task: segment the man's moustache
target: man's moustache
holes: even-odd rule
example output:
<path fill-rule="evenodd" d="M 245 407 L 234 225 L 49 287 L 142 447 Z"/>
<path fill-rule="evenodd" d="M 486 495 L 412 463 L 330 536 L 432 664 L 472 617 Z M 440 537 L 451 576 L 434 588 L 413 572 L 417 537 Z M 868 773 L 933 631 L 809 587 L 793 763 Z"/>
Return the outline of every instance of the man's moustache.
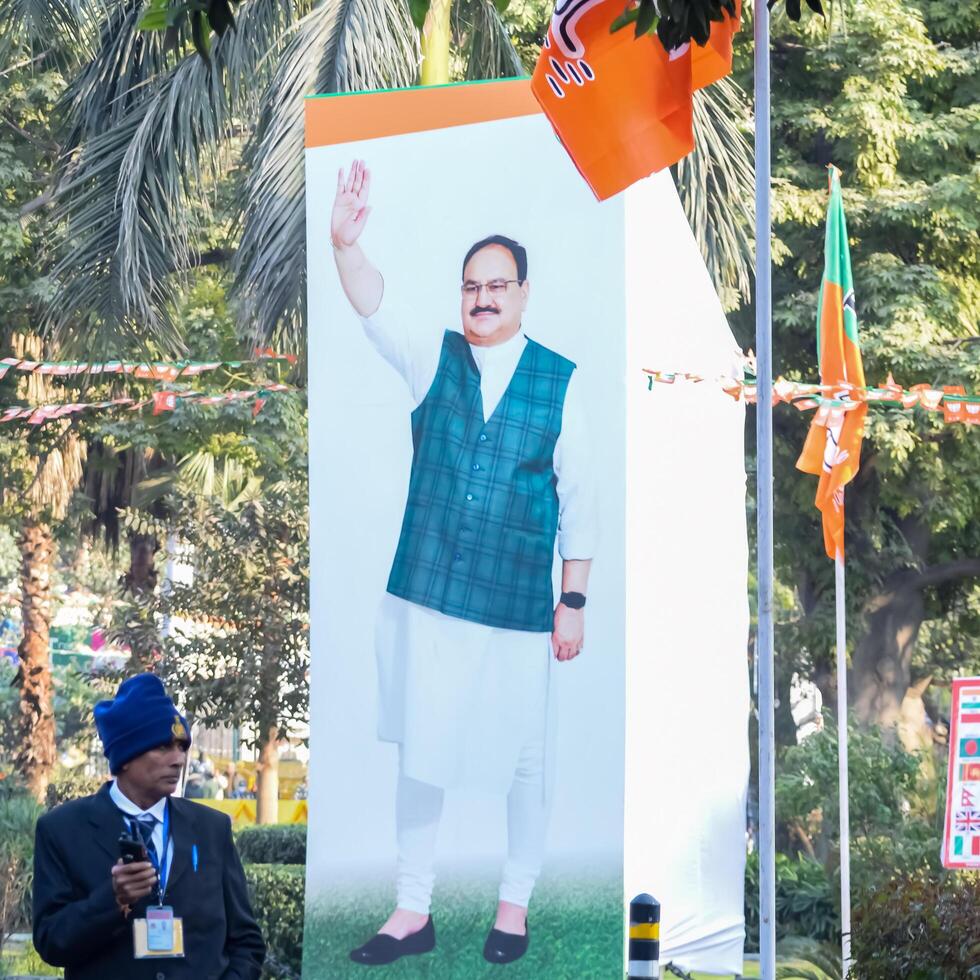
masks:
<path fill-rule="evenodd" d="M 475 307 L 471 309 L 470 315 L 475 316 L 481 313 L 487 313 L 498 314 L 499 312 L 498 308 L 488 307 Z"/>

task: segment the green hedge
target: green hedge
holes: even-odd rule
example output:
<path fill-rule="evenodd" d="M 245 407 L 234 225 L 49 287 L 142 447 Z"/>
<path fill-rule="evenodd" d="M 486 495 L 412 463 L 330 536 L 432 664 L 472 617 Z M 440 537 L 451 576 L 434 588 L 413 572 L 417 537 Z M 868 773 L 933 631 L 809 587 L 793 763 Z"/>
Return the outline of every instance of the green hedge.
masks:
<path fill-rule="evenodd" d="M 852 951 L 855 962 L 850 975 L 855 980 L 953 980 L 966 980 L 980 976 L 980 875 L 967 872 L 937 876 L 925 870 L 919 874 L 891 881 L 886 886 L 859 897 L 854 910 Z"/>
<path fill-rule="evenodd" d="M 268 948 L 266 966 L 263 976 L 269 980 L 297 980 L 301 976 L 305 893 L 305 866 L 268 864 L 245 864 L 245 871 L 254 911 Z"/>
<path fill-rule="evenodd" d="M 306 848 L 307 828 L 305 824 L 273 824 L 275 825 L 247 826 L 235 832 L 235 840 L 243 862 L 253 864 L 306 864 Z"/>
<path fill-rule="evenodd" d="M 806 858 L 793 859 L 783 854 L 776 853 L 776 892 L 775 897 L 777 935 L 805 937 L 818 941 L 840 942 L 836 885 L 828 877 L 824 867 L 817 862 Z M 748 855 L 746 862 L 744 905 L 747 951 L 757 951 L 759 940 L 759 865 L 758 852 Z"/>
<path fill-rule="evenodd" d="M 63 769 L 59 768 L 47 787 L 45 805 L 49 810 L 65 802 L 97 793 L 103 784 L 110 776 L 87 776 L 79 769 Z"/>

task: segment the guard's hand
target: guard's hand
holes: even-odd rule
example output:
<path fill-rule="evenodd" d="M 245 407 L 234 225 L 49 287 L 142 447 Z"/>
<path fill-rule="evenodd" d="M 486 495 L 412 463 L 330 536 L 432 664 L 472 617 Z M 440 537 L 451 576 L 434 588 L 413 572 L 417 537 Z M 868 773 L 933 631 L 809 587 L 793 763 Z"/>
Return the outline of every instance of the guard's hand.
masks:
<path fill-rule="evenodd" d="M 346 177 L 342 167 L 339 172 L 336 195 L 331 217 L 330 235 L 334 248 L 344 248 L 352 246 L 360 237 L 371 210 L 367 205 L 370 191 L 370 173 L 363 160 L 354 160 Z"/>
<path fill-rule="evenodd" d="M 117 903 L 121 906 L 131 906 L 152 892 L 156 885 L 157 875 L 153 865 L 149 862 L 136 862 L 126 865 L 120 858 L 111 870 L 113 890 Z"/>
<path fill-rule="evenodd" d="M 558 661 L 569 661 L 578 656 L 584 643 L 584 609 L 571 609 L 560 603 L 556 607 L 554 618 L 554 629 L 552 635 L 552 644 L 554 655 Z"/>

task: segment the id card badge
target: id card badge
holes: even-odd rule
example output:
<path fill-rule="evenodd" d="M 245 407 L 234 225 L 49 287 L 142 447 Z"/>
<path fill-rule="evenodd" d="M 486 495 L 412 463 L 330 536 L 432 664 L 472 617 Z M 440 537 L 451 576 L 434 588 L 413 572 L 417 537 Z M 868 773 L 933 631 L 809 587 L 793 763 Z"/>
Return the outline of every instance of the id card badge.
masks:
<path fill-rule="evenodd" d="M 159 957 L 184 957 L 182 920 L 174 916 L 172 907 L 162 906 L 149 906 L 146 911 L 146 919 L 134 919 L 134 954 L 136 959 Z"/>
<path fill-rule="evenodd" d="M 147 931 L 147 949 L 151 952 L 172 952 L 174 945 L 174 917 L 172 907 L 158 906 L 148 908 L 146 913 Z"/>

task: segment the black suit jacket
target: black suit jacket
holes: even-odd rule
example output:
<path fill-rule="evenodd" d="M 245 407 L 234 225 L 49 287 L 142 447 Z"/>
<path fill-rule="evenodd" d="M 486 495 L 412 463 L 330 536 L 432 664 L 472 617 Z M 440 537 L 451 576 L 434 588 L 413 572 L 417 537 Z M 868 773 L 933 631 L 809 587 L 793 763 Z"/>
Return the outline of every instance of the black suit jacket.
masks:
<path fill-rule="evenodd" d="M 65 967 L 65 980 L 259 980 L 266 949 L 251 909 L 243 869 L 233 842 L 229 817 L 217 811 L 182 799 L 171 799 L 170 823 L 174 850 L 165 900 L 183 920 L 185 959 L 133 959 L 132 918 L 143 914 L 154 896 L 141 900 L 128 920 L 123 918 L 113 895 L 110 870 L 118 857 L 118 839 L 124 828 L 124 818 L 110 798 L 108 782 L 96 795 L 65 803 L 42 817 L 37 824 L 34 864 L 33 935 L 36 950 L 48 964 Z M 192 867 L 192 846 L 198 848 L 198 870 Z"/>

